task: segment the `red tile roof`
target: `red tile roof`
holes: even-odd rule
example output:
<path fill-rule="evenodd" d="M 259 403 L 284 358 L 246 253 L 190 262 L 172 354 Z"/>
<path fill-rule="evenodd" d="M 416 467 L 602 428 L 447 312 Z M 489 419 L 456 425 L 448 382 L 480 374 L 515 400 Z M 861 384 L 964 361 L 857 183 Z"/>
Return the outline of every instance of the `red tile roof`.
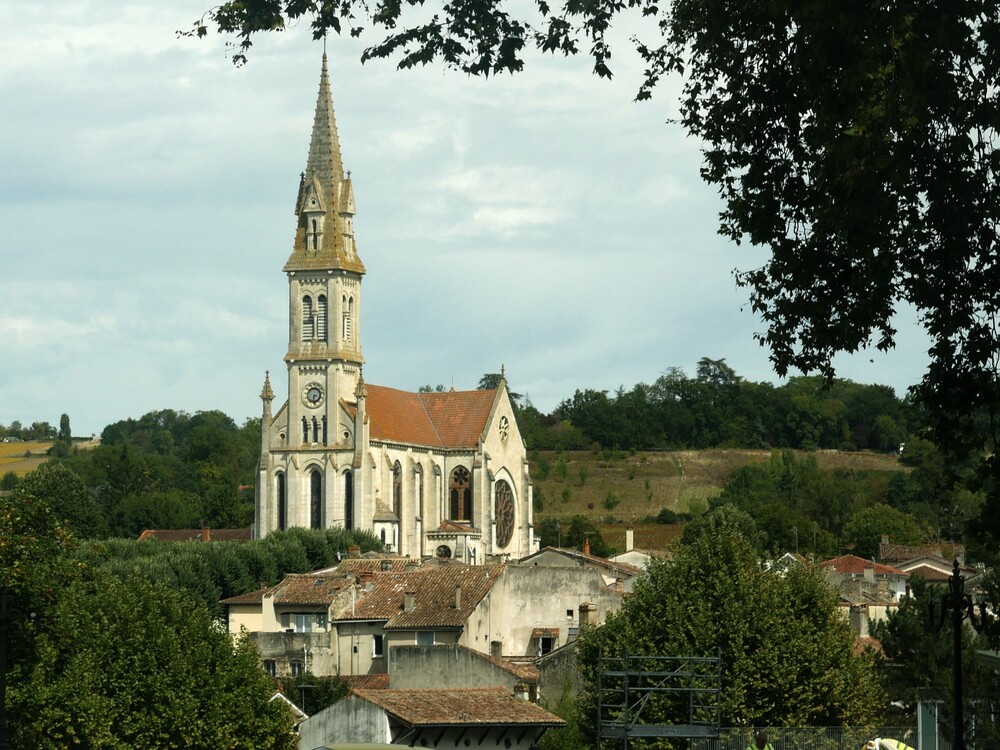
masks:
<path fill-rule="evenodd" d="M 334 620 L 386 620 L 385 629 L 403 629 L 441 627 L 463 627 L 474 609 L 487 593 L 505 568 L 501 566 L 461 566 L 427 567 L 415 572 L 377 572 L 373 574 L 371 588 L 356 601 L 335 616 Z M 409 612 L 404 611 L 405 595 L 409 592 L 414 593 L 414 609 Z M 461 585 L 461 607 L 455 608 L 456 585 Z"/>
<path fill-rule="evenodd" d="M 413 393 L 376 385 L 367 385 L 366 411 L 370 420 L 370 437 L 376 440 L 445 448 L 475 447 L 483 433 L 497 394 L 496 390 L 457 391 L 434 393 Z"/>
<path fill-rule="evenodd" d="M 289 574 L 281 583 L 257 591 L 235 596 L 222 600 L 221 604 L 254 604 L 262 602 L 265 596 L 272 596 L 275 604 L 294 605 L 330 605 L 341 591 L 352 585 L 355 579 L 340 572 L 319 575 L 313 574 Z"/>
<path fill-rule="evenodd" d="M 875 575 L 890 575 L 906 577 L 910 574 L 896 568 L 881 564 L 852 555 L 845 555 L 827 560 L 821 563 L 821 568 L 832 569 L 841 574 L 848 575 L 862 575 L 866 569 L 874 568 Z"/>
<path fill-rule="evenodd" d="M 943 582 L 949 580 L 952 574 L 943 572 L 937 569 L 927 565 L 921 565 L 909 571 L 910 576 L 918 576 L 929 582 Z"/>
<path fill-rule="evenodd" d="M 410 690 L 373 690 L 359 689 L 352 691 L 355 695 L 385 710 L 411 726 L 520 725 L 547 726 L 555 727 L 565 725 L 563 720 L 530 701 L 516 699 L 507 689 L 500 687 L 486 688 Z"/>
<path fill-rule="evenodd" d="M 205 528 L 201 529 L 159 530 L 150 529 L 144 530 L 138 538 L 139 541 L 153 539 L 168 542 L 204 541 L 226 541 L 245 542 L 251 540 L 252 536 L 250 528 L 242 529 L 216 529 Z"/>
<path fill-rule="evenodd" d="M 354 675 L 341 675 L 340 679 L 344 681 L 350 689 L 374 689 L 381 690 L 388 689 L 389 685 L 389 677 L 388 673 L 380 673 L 376 674 Z"/>

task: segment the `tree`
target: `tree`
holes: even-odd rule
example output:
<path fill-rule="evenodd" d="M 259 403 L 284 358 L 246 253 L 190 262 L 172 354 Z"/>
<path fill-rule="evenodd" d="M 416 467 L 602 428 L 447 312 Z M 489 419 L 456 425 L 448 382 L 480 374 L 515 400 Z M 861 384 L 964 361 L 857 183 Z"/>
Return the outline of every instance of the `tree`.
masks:
<path fill-rule="evenodd" d="M 79 537 L 92 537 L 102 535 L 105 529 L 105 519 L 101 510 L 78 475 L 62 464 L 46 462 L 25 476 L 18 484 L 14 491 L 15 500 L 19 501 L 28 496 L 32 496 L 50 508 L 56 516 L 66 527 L 68 531 Z"/>
<path fill-rule="evenodd" d="M 35 663 L 21 668 L 10 689 L 16 746 L 53 750 L 68 747 L 131 747 L 258 748 L 262 750 L 293 750 L 296 746 L 290 714 L 281 702 L 269 702 L 274 686 L 260 667 L 256 650 L 245 636 L 235 642 L 212 621 L 206 609 L 171 588 L 139 579 L 124 581 L 105 575 L 77 579 L 64 590 L 57 603 L 37 626 Z"/>
<path fill-rule="evenodd" d="M 837 613 L 836 596 L 817 571 L 799 565 L 783 576 L 762 571 L 759 553 L 742 533 L 742 528 L 722 518 L 711 533 L 699 534 L 692 542 L 679 544 L 672 560 L 654 560 L 618 612 L 608 616 L 605 626 L 581 632 L 580 663 L 585 686 L 582 717 L 591 717 L 597 676 L 598 654 L 612 655 L 720 656 L 722 673 L 721 720 L 725 726 L 834 726 L 866 722 L 876 718 L 883 697 L 868 656 L 854 653 L 854 637 L 846 621 Z M 685 723 L 686 715 L 657 713 L 663 708 L 651 702 L 647 723 Z"/>
<path fill-rule="evenodd" d="M 844 526 L 843 540 L 854 545 L 854 554 L 866 558 L 873 558 L 877 552 L 879 543 L 883 535 L 887 536 L 893 543 L 911 546 L 916 546 L 922 543 L 925 535 L 916 520 L 910 515 L 882 503 L 878 503 L 856 512 Z"/>
<path fill-rule="evenodd" d="M 68 415 L 64 413 L 60 418 L 60 424 L 58 432 L 58 440 L 68 442 L 72 440 L 72 434 L 70 426 L 70 420 Z"/>

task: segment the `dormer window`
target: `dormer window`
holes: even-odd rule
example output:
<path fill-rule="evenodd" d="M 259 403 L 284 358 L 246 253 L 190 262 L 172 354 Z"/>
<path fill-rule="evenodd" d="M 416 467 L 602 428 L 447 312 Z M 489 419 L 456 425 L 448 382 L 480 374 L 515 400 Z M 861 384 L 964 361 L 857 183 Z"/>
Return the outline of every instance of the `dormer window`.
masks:
<path fill-rule="evenodd" d="M 318 249 L 318 241 L 317 220 L 312 218 L 311 223 L 311 227 L 312 249 L 314 250 Z"/>

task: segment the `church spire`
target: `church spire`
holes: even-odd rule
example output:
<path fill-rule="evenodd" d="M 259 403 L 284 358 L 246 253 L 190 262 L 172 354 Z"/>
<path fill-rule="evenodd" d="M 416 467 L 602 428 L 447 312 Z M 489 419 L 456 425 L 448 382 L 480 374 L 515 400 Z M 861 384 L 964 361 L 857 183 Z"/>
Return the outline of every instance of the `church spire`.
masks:
<path fill-rule="evenodd" d="M 320 82 L 314 118 L 313 128 L 306 170 L 306 180 L 314 176 L 325 189 L 344 179 L 342 159 L 329 81 L 326 52 L 323 53 Z"/>
<path fill-rule="evenodd" d="M 293 251 L 285 266 L 286 272 L 331 270 L 340 269 L 362 274 L 365 270 L 354 245 L 353 220 L 356 211 L 350 173 L 345 177 L 330 85 L 327 56 L 324 52 L 308 157 L 305 171 L 301 174 L 295 210 L 298 222 Z"/>

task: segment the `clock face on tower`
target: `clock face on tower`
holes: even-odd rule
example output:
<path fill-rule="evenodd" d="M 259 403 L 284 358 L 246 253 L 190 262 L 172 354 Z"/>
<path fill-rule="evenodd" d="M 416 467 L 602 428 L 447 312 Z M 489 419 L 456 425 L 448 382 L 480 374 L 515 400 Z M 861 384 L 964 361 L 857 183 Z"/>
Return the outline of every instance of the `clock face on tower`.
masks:
<path fill-rule="evenodd" d="M 323 400 L 323 387 L 318 383 L 309 383 L 303 391 L 303 401 L 307 407 L 315 408 L 321 405 Z"/>
<path fill-rule="evenodd" d="M 508 483 L 500 479 L 496 484 L 495 490 L 496 506 L 496 543 L 498 548 L 506 547 L 511 540 L 513 534 L 515 519 L 515 513 L 513 493 Z"/>

